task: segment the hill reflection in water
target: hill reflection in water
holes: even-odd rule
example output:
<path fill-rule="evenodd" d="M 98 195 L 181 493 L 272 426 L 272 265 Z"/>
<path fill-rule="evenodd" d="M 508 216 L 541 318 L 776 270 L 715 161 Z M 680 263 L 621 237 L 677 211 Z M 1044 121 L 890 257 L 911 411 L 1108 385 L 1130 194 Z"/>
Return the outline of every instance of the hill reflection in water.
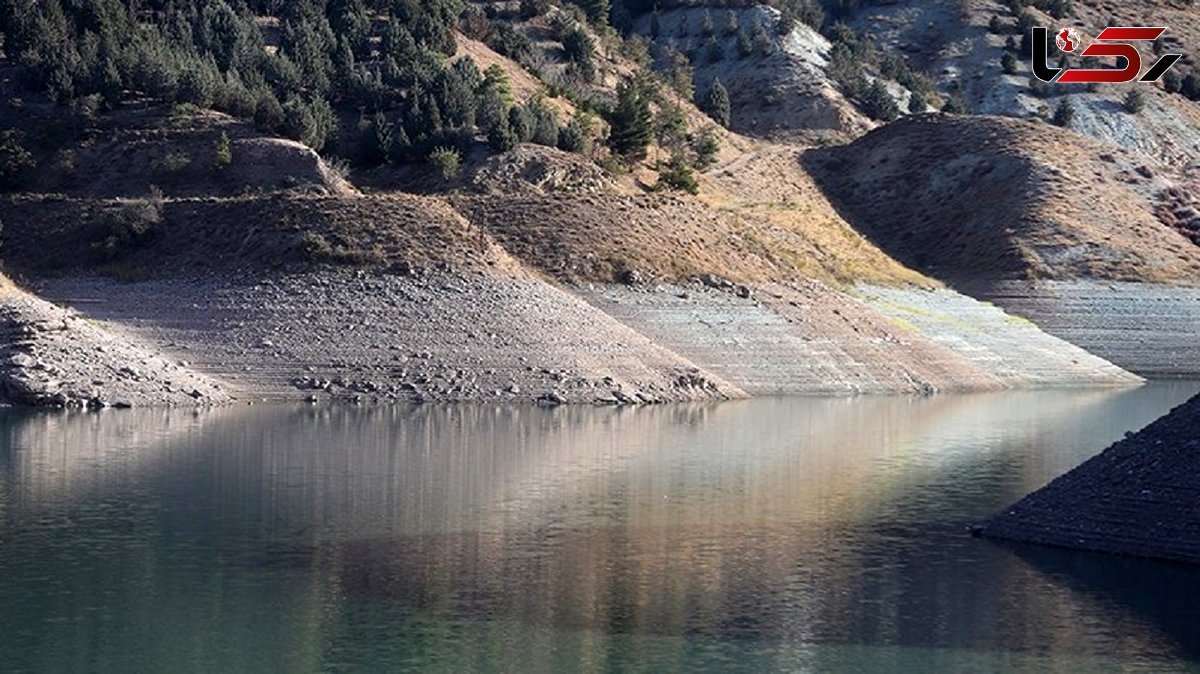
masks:
<path fill-rule="evenodd" d="M 1052 391 L 915 398 L 767 399 L 702 406 L 664 406 L 630 409 L 431 406 L 405 408 L 291 407 L 48 415 L 10 412 L 0 415 L 0 649 L 18 668 L 124 670 L 177 661 L 176 671 L 333 670 L 355 666 L 465 669 L 598 670 L 626 665 L 660 669 L 944 667 L 1161 665 L 1198 654 L 1187 626 L 1200 618 L 1200 609 L 1171 604 L 1174 595 L 1105 590 L 1120 578 L 1095 572 L 1105 561 L 1065 565 L 964 536 L 963 529 L 1184 400 L 1197 387 L 1176 383 L 1122 391 Z M 1172 583 L 1195 583 L 1193 571 L 1174 569 Z"/>

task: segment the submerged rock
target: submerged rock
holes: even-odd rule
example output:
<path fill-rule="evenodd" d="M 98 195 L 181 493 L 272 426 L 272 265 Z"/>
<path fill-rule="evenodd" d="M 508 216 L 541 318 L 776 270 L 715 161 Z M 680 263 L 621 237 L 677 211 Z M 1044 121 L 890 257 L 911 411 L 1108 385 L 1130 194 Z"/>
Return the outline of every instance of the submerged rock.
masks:
<path fill-rule="evenodd" d="M 1078 467 L 1051 482 L 977 527 L 977 533 L 984 536 L 1073 548 L 1200 563 L 1200 435 L 1200 394 L 1133 435 L 1129 435 Z"/>

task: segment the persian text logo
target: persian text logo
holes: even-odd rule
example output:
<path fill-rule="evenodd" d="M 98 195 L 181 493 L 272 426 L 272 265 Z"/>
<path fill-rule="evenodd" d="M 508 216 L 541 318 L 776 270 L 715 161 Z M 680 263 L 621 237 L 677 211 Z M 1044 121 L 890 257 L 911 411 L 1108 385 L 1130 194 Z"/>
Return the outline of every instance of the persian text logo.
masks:
<path fill-rule="evenodd" d="M 1156 40 L 1166 31 L 1166 27 L 1110 27 L 1103 29 L 1093 42 L 1079 52 L 1082 57 L 1117 57 L 1125 60 L 1124 66 L 1119 68 L 1061 68 L 1048 65 L 1049 38 L 1046 27 L 1032 27 L 1032 62 L 1034 75 L 1044 82 L 1075 83 L 1127 83 L 1137 79 L 1141 82 L 1154 82 L 1160 78 L 1181 58 L 1182 54 L 1163 54 L 1139 80 L 1142 63 L 1141 54 L 1130 42 Z M 1054 41 L 1059 50 L 1065 53 L 1075 53 L 1082 45 L 1079 35 L 1073 29 L 1065 28 L 1055 33 Z"/>

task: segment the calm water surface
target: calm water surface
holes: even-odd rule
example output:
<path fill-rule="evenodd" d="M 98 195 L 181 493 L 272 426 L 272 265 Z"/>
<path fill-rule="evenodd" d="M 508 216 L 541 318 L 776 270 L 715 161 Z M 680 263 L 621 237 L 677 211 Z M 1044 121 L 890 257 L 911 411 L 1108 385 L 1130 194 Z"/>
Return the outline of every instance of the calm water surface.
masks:
<path fill-rule="evenodd" d="M 963 529 L 1194 394 L 1200 385 L 1180 382 L 1121 391 L 1051 391 L 921 398 L 770 399 L 709 405 L 624 409 L 433 406 L 406 408 L 245 407 L 202 411 L 116 411 L 99 414 L 0 412 L 0 670 L 64 672 L 553 671 L 997 671 L 1200 670 L 1200 571 L 1181 566 L 998 544 L 967 537 Z"/>

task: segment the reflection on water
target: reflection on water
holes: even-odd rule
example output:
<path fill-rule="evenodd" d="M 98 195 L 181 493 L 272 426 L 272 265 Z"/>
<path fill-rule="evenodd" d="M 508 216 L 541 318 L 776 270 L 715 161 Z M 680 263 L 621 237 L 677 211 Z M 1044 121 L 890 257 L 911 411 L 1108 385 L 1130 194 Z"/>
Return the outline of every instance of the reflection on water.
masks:
<path fill-rule="evenodd" d="M 1052 391 L 922 398 L 770 399 L 710 405 L 625 409 L 434 406 L 407 408 L 236 408 L 200 411 L 127 411 L 98 414 L 0 413 L 0 660 L 9 671 L 331 671 L 361 669 L 584 671 L 615 669 L 977 669 L 1185 668 L 1200 657 L 1194 626 L 1200 617 L 1200 576 L 1189 568 L 998 545 L 965 537 L 963 529 L 1187 398 L 1198 386 L 1162 383 L 1131 391 Z"/>

